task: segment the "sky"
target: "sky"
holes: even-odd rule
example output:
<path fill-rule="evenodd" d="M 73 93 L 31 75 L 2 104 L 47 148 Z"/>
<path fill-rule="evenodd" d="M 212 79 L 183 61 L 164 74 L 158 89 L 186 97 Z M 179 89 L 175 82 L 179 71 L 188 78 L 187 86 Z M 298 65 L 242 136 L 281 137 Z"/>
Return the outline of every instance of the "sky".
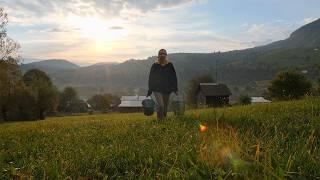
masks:
<path fill-rule="evenodd" d="M 216 51 L 226 51 L 243 49 L 263 45 L 275 41 L 288 38 L 293 31 L 302 26 L 315 20 L 320 17 L 320 0 L 314 0 L 178 0 L 0 0 L 0 7 L 3 7 L 9 18 L 9 23 L 7 29 L 8 35 L 21 45 L 20 54 L 23 59 L 67 59 L 82 66 L 102 62 L 122 62 L 129 59 L 142 59 L 156 55 L 159 49 L 164 48 L 170 53 L 184 52 L 189 53 L 208 53 Z"/>

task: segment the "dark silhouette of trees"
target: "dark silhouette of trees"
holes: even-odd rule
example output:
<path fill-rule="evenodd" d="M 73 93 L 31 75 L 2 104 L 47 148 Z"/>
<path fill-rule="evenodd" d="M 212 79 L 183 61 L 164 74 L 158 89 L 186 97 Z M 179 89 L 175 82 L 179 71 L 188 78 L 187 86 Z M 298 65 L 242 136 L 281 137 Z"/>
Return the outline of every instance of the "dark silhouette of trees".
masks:
<path fill-rule="evenodd" d="M 67 87 L 60 93 L 58 110 L 59 112 L 68 113 L 83 113 L 88 111 L 88 107 L 86 102 L 82 100 L 80 100 L 77 93 L 75 89 L 71 87 Z"/>
<path fill-rule="evenodd" d="M 88 100 L 88 102 L 92 107 L 93 110 L 100 111 L 105 111 L 113 104 L 117 105 L 120 104 L 120 100 L 119 97 L 115 96 L 111 94 L 97 94 L 93 96 Z"/>
<path fill-rule="evenodd" d="M 17 92 L 22 89 L 23 89 L 23 83 L 21 78 L 22 76 L 21 72 L 18 65 L 17 66 L 17 61 L 10 57 L 6 60 L 0 60 L 0 102 L 1 116 L 3 120 L 7 120 L 10 116 L 9 111 L 14 108 L 13 103 L 14 105 L 14 97 Z"/>
<path fill-rule="evenodd" d="M 247 95 L 242 95 L 239 97 L 239 101 L 241 105 L 247 105 L 251 104 L 251 97 Z"/>
<path fill-rule="evenodd" d="M 281 72 L 271 81 L 271 83 L 268 88 L 269 93 L 272 98 L 282 100 L 287 100 L 298 99 L 305 95 L 311 91 L 312 85 L 303 75 L 295 71 L 291 70 L 287 71 Z"/>
<path fill-rule="evenodd" d="M 51 81 L 47 74 L 37 69 L 30 70 L 23 75 L 18 64 L 19 62 L 19 54 L 18 52 L 20 45 L 8 36 L 6 27 L 8 23 L 8 17 L 3 8 L 0 8 L 0 120 L 25 120 L 44 119 L 47 112 L 55 111 L 57 107 L 59 99 L 58 98 L 58 91 Z M 68 89 L 65 96 L 70 96 L 71 102 L 82 105 L 86 104 L 86 102 L 80 101 L 77 96 L 75 91 Z"/>
<path fill-rule="evenodd" d="M 36 111 L 38 112 L 38 118 L 41 119 L 45 119 L 47 111 L 54 111 L 56 108 L 58 104 L 58 91 L 55 86 L 54 87 L 49 77 L 43 72 L 37 69 L 32 69 L 25 73 L 23 77 L 23 80 L 27 87 L 31 89 L 31 94 L 34 100 L 35 104 Z"/>
<path fill-rule="evenodd" d="M 75 104 L 79 101 L 79 99 L 76 91 L 71 87 L 67 87 L 60 93 L 59 102 L 58 111 L 63 112 L 64 112 L 68 113 L 73 112 Z"/>

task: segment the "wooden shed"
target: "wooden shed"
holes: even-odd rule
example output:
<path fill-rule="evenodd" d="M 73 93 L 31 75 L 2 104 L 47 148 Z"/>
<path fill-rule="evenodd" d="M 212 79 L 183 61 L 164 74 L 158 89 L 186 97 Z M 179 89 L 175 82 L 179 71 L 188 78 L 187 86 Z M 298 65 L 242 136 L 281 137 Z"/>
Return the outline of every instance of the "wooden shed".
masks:
<path fill-rule="evenodd" d="M 197 107 L 201 108 L 206 107 L 221 107 L 229 104 L 229 98 L 231 94 L 231 92 L 229 88 L 225 84 L 211 83 L 200 83 L 198 87 L 196 95 L 197 95 Z"/>

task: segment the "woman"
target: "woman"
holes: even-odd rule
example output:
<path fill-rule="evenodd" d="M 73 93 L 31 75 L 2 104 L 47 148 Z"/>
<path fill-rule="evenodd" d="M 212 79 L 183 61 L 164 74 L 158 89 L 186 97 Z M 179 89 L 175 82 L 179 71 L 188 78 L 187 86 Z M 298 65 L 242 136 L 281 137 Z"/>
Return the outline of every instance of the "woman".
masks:
<path fill-rule="evenodd" d="M 158 120 L 162 120 L 166 117 L 169 98 L 171 93 L 173 92 L 176 94 L 178 94 L 177 82 L 177 78 L 175 70 L 173 64 L 170 62 L 168 62 L 167 55 L 167 53 L 165 49 L 160 49 L 158 55 L 158 59 L 152 66 L 150 71 L 148 84 L 149 86 L 147 97 L 153 94 L 152 98 L 153 98 L 156 103 L 157 116 Z"/>

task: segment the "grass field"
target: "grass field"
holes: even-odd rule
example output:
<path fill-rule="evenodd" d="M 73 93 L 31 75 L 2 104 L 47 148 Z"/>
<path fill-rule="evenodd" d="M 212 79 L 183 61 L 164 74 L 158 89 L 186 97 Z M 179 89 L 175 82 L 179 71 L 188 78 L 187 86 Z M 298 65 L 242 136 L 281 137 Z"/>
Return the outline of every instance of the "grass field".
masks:
<path fill-rule="evenodd" d="M 51 118 L 43 121 L 4 123 L 0 124 L 0 179 L 6 179 L 23 177 L 37 179 L 88 179 L 127 178 L 131 179 L 142 178 L 174 178 L 233 179 L 286 179 L 320 179 L 320 99 L 310 98 L 305 100 L 290 102 L 283 102 L 264 105 L 255 105 L 216 109 L 190 110 L 182 117 L 174 117 L 171 113 L 165 122 L 157 122 L 154 117 L 145 117 L 142 113 L 130 114 L 118 114 L 83 116 Z M 199 123 L 208 127 L 207 131 L 203 132 L 199 131 Z"/>

